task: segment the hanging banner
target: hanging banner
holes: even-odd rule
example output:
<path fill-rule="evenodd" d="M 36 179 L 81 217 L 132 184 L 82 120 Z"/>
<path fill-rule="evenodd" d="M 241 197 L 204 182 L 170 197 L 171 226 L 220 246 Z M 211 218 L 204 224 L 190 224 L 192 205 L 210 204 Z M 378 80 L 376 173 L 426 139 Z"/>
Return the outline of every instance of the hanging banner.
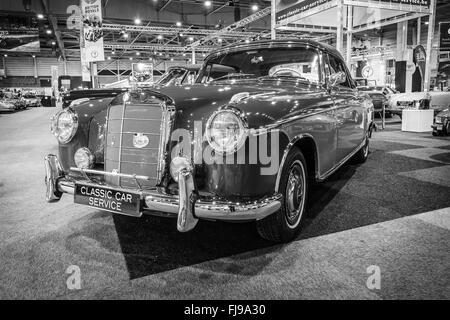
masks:
<path fill-rule="evenodd" d="M 439 44 L 439 51 L 443 52 L 444 51 L 450 51 L 450 22 L 440 22 L 439 27 L 440 31 Z"/>
<path fill-rule="evenodd" d="M 276 5 L 276 18 L 277 22 L 296 16 L 323 5 L 333 0 L 277 0 Z"/>
<path fill-rule="evenodd" d="M 338 1 L 334 0 L 276 0 L 276 21 L 278 25 L 284 25 L 289 23 L 293 23 L 311 15 L 321 13 L 338 5 Z M 366 9 L 375 5 L 379 5 L 379 8 L 374 7 L 375 10 L 382 10 L 381 8 L 397 11 L 420 12 L 429 12 L 430 0 L 343 0 L 343 5 L 352 5 Z M 334 11 L 333 14 L 337 14 Z"/>
<path fill-rule="evenodd" d="M 102 23 L 101 0 L 81 0 L 82 26 L 82 32 L 81 32 L 84 43 L 83 42 L 84 47 L 82 48 L 85 52 L 85 62 L 104 61 L 104 45 Z"/>

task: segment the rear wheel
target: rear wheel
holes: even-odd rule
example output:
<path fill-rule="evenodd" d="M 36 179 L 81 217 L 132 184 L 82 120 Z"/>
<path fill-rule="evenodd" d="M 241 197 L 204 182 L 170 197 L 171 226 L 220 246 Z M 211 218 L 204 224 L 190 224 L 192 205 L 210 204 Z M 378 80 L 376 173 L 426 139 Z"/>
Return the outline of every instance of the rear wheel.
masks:
<path fill-rule="evenodd" d="M 306 162 L 302 153 L 298 148 L 294 147 L 289 154 L 283 167 L 280 182 L 279 192 L 283 194 L 283 198 L 280 210 L 261 220 L 257 221 L 257 230 L 260 236 L 267 240 L 277 242 L 286 242 L 292 240 L 298 233 L 300 229 L 300 224 L 305 210 L 305 206 L 308 188 L 307 171 Z"/>

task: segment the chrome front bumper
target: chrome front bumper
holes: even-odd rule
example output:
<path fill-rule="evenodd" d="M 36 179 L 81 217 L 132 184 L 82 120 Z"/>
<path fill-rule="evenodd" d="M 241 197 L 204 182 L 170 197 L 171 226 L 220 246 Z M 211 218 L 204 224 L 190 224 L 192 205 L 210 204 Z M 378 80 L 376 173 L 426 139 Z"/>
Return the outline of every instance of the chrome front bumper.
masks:
<path fill-rule="evenodd" d="M 193 229 L 196 225 L 199 219 L 230 221 L 246 221 L 259 220 L 264 218 L 280 209 L 281 205 L 281 195 L 277 194 L 254 201 L 241 203 L 221 200 L 217 200 L 210 198 L 200 197 L 195 187 L 193 173 L 191 170 L 186 169 L 180 171 L 178 181 L 179 195 L 173 195 L 161 193 L 157 190 L 140 190 L 144 204 L 143 209 L 145 213 L 158 215 L 158 212 L 162 212 L 166 215 L 177 217 L 177 229 L 181 232 L 185 232 Z M 56 155 L 49 155 L 45 156 L 46 179 L 46 200 L 49 202 L 58 201 L 61 197 L 63 193 L 74 194 L 75 186 L 75 182 L 66 176 Z M 86 170 L 87 173 L 92 173 L 108 175 L 113 173 L 90 170 Z M 77 168 L 72 168 L 76 171 L 81 171 Z M 135 192 L 137 190 L 128 190 Z"/>

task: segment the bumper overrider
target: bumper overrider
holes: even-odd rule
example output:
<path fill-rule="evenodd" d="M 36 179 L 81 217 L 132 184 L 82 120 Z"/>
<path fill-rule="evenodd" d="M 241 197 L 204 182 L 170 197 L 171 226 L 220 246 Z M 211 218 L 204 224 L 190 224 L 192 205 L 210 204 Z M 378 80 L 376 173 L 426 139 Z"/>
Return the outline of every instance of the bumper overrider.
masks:
<path fill-rule="evenodd" d="M 141 196 L 142 207 L 142 212 L 151 214 L 177 217 L 177 231 L 184 232 L 192 230 L 196 225 L 199 219 L 211 220 L 234 221 L 246 221 L 259 220 L 264 218 L 280 209 L 281 205 L 281 195 L 277 194 L 254 201 L 248 202 L 233 202 L 220 200 L 216 200 L 212 198 L 200 197 L 195 187 L 193 172 L 190 168 L 181 169 L 178 175 L 178 183 L 179 195 L 174 195 L 162 193 L 159 189 L 151 190 L 137 190 Z M 44 158 L 45 163 L 46 175 L 45 181 L 46 185 L 46 201 L 51 202 L 58 201 L 61 197 L 63 193 L 75 194 L 75 181 L 65 174 L 59 161 L 56 155 L 50 154 Z M 139 176 L 85 169 L 71 168 L 71 170 L 80 172 L 86 177 L 85 181 L 76 181 L 77 183 L 81 182 L 92 186 L 103 187 L 109 187 L 105 185 L 92 182 L 87 176 L 88 173 L 119 176 L 129 178 L 139 179 Z M 136 190 L 127 190 L 130 192 L 136 192 Z"/>

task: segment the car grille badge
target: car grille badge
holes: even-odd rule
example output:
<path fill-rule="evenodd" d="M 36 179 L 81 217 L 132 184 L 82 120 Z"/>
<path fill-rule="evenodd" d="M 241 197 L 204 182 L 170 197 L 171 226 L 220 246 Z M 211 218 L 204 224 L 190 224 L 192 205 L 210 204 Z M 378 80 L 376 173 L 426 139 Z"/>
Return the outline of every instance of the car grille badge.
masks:
<path fill-rule="evenodd" d="M 148 137 L 142 133 L 135 133 L 133 137 L 133 146 L 137 148 L 142 148 L 146 147 L 149 143 L 150 141 Z"/>

